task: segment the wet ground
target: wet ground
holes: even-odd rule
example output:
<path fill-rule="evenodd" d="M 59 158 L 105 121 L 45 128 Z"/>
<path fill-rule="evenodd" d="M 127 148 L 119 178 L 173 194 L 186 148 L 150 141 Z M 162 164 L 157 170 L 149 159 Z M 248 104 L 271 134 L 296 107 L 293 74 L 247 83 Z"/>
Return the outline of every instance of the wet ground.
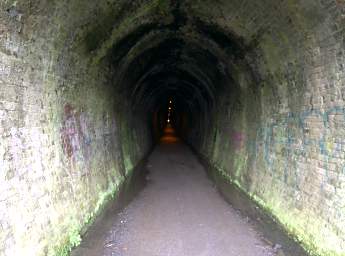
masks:
<path fill-rule="evenodd" d="M 190 149 L 176 138 L 172 129 L 168 127 L 164 136 L 147 161 L 148 174 L 146 186 L 141 191 L 125 208 L 118 212 L 111 210 L 91 228 L 80 246 L 72 252 L 73 256 L 199 256 L 262 256 L 285 255 L 280 244 L 271 243 L 263 234 L 254 222 L 231 206 L 217 191 L 212 181 L 208 178 L 204 168 Z"/>

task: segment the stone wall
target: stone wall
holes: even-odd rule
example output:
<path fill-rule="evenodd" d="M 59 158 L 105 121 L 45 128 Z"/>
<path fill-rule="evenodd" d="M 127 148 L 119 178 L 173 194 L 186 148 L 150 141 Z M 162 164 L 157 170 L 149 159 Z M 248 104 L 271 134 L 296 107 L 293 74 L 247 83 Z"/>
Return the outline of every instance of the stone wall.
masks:
<path fill-rule="evenodd" d="M 84 223 L 89 221 L 108 196 L 114 194 L 125 177 L 150 148 L 150 136 L 147 119 L 155 106 L 167 100 L 174 91 L 179 99 L 181 113 L 188 113 L 191 126 L 188 141 L 229 179 L 234 182 L 263 206 L 313 253 L 321 255 L 345 255 L 345 185 L 344 126 L 345 122 L 344 85 L 344 0 L 287 0 L 283 1 L 223 0 L 218 1 L 118 0 L 101 1 L 85 0 L 17 0 L 5 0 L 0 2 L 0 167 L 0 255 L 42 255 L 67 254 L 68 246 L 77 244 L 80 239 L 79 232 Z"/>
<path fill-rule="evenodd" d="M 105 60 L 92 64 L 91 55 L 85 52 L 86 43 L 77 41 L 84 30 L 85 21 L 92 22 L 92 13 L 105 8 L 107 4 L 79 1 L 1 1 L 0 8 L 0 180 L 0 255 L 66 255 L 70 247 L 80 242 L 80 230 L 86 223 L 91 221 L 109 197 L 115 195 L 121 184 L 141 158 L 148 152 L 150 145 L 144 118 L 133 117 L 126 98 L 116 94 L 109 63 Z"/>
<path fill-rule="evenodd" d="M 314 254 L 321 255 L 345 255 L 345 196 L 345 99 L 344 88 L 345 78 L 344 65 L 345 61 L 344 42 L 344 8 L 344 1 L 286 1 L 275 4 L 265 1 L 233 1 L 229 3 L 222 2 L 222 10 L 215 8 L 207 9 L 207 15 L 226 29 L 242 37 L 251 49 L 246 54 L 245 58 L 253 72 L 244 69 L 233 73 L 235 81 L 236 90 L 219 96 L 217 100 L 218 109 L 213 112 L 215 123 L 201 139 L 203 143 L 199 151 L 222 172 L 225 178 L 231 180 L 263 206 Z M 199 6 L 194 8 L 198 11 L 200 16 L 206 15 L 201 10 L 204 6 Z"/>

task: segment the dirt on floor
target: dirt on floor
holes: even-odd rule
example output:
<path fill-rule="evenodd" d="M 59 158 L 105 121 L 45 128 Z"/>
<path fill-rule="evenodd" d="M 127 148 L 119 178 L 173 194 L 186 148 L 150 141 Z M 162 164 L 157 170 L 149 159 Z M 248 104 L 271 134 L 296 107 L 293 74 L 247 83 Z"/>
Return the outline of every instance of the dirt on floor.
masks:
<path fill-rule="evenodd" d="M 212 182 L 207 176 L 204 168 L 190 149 L 176 138 L 170 126 L 164 136 L 147 161 L 147 167 L 149 171 L 145 188 L 121 211 L 106 215 L 95 227 L 90 230 L 80 246 L 72 252 L 73 256 L 207 256 L 263 256 L 284 255 L 283 251 L 280 246 L 267 243 L 248 218 L 244 217 L 221 197 Z"/>

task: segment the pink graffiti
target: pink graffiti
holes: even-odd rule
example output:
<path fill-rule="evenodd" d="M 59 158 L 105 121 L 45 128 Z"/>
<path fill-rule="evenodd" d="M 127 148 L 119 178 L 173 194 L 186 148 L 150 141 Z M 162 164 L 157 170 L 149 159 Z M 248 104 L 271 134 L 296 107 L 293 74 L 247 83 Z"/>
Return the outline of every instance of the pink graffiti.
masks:
<path fill-rule="evenodd" d="M 61 130 L 61 139 L 63 150 L 65 154 L 71 162 L 73 169 L 77 163 L 87 168 L 91 154 L 91 137 L 90 133 L 88 116 L 83 112 L 77 112 L 70 104 L 66 104 L 64 108 L 64 119 Z"/>
<path fill-rule="evenodd" d="M 244 141 L 245 139 L 245 135 L 243 133 L 239 132 L 233 132 L 232 135 L 232 139 L 234 146 L 236 150 L 239 150 L 243 148 Z"/>

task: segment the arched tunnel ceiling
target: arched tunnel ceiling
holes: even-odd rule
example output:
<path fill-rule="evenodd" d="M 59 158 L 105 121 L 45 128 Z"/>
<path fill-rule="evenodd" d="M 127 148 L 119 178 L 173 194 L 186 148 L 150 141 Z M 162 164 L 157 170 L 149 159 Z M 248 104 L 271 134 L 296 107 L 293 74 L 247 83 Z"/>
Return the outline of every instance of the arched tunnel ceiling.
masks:
<path fill-rule="evenodd" d="M 189 113 L 204 113 L 213 108 L 216 97 L 216 92 L 221 92 L 224 81 L 235 83 L 228 68 L 232 63 L 234 70 L 238 67 L 238 63 L 244 62 L 244 52 L 249 48 L 244 45 L 243 40 L 228 32 L 215 24 L 207 24 L 200 18 L 191 16 L 185 11 L 185 7 L 178 3 L 161 1 L 158 6 L 163 9 L 159 20 L 155 11 L 151 16 L 149 11 L 142 17 L 142 21 L 129 29 L 121 36 L 117 35 L 118 30 L 114 29 L 108 38 L 99 37 L 99 43 L 93 40 L 88 49 L 95 55 L 94 59 L 106 58 L 110 61 L 116 74 L 116 78 L 114 82 L 119 90 L 123 91 L 132 99 L 134 109 L 141 109 L 152 110 L 160 106 L 170 98 L 178 98 L 179 105 L 184 107 Z M 86 38 L 95 37 L 92 31 Z M 116 25 L 121 28 L 121 23 Z"/>
<path fill-rule="evenodd" d="M 90 14 L 84 8 L 80 11 L 86 13 L 74 32 L 66 35 L 66 42 L 73 42 L 71 48 L 75 48 L 75 53 L 91 56 L 91 65 L 106 61 L 109 65 L 113 78 L 114 87 L 131 100 L 133 109 L 149 112 L 155 109 L 170 97 L 177 97 L 181 107 L 193 116 L 200 115 L 195 119 L 208 119 L 205 115 L 213 109 L 218 96 L 225 91 L 239 95 L 244 85 L 254 91 L 267 84 L 281 83 L 280 76 L 289 76 L 290 67 L 301 67 L 316 58 L 315 54 L 331 37 L 326 37 L 341 32 L 337 26 L 326 26 L 333 20 L 341 20 L 342 15 L 340 10 L 327 9 L 327 3 L 323 1 L 306 1 L 286 0 L 278 2 L 262 1 L 195 1 L 191 0 L 179 1 L 158 0 L 134 1 L 129 2 L 120 1 L 98 2 Z M 61 51 L 61 59 L 65 64 L 67 55 Z M 292 109 L 296 106 L 294 100 L 288 103 Z M 341 1 L 337 1 L 337 5 L 342 6 Z"/>
<path fill-rule="evenodd" d="M 1 97 L 0 112 L 4 129 L 0 150 L 4 156 L 4 178 L 12 180 L 15 187 L 20 187 L 22 192 L 9 200 L 15 213 L 37 208 L 36 215 L 27 215 L 26 223 L 37 226 L 40 234 L 43 226 L 49 228 L 38 238 L 56 240 L 51 234 L 56 225 L 34 225 L 31 218 L 43 215 L 36 205 L 28 206 L 25 195 L 31 195 L 33 169 L 37 169 L 43 182 L 36 184 L 43 191 L 50 191 L 42 202 L 58 196 L 57 202 L 74 214 L 78 212 L 77 208 L 65 207 L 67 198 L 74 206 L 77 198 L 87 198 L 90 203 L 83 205 L 85 215 L 79 217 L 81 222 L 100 196 L 97 184 L 111 184 L 115 179 L 107 173 L 125 177 L 150 147 L 155 131 L 151 121 L 166 110 L 168 100 L 174 98 L 174 108 L 194 125 L 186 128 L 186 136 L 180 136 L 231 180 L 235 181 L 250 194 L 257 195 L 266 210 L 276 206 L 274 214 L 284 226 L 306 242 L 309 248 L 320 247 L 321 255 L 343 255 L 345 250 L 344 201 L 344 180 L 345 160 L 344 156 L 345 44 L 345 0 L 93 0 L 2 0 L 0 4 Z M 67 177 L 83 179 L 80 189 L 68 189 L 71 193 L 59 198 Z M 90 180 L 91 187 L 84 182 L 85 172 Z M 68 222 L 56 234 L 65 233 Z M 22 215 L 12 221 L 21 225 Z M 17 183 L 18 178 L 27 184 L 26 188 Z M 10 255 L 28 255 L 31 253 L 13 253 Z M 63 219 L 64 210 L 56 219 Z M 19 212 L 17 199 L 23 207 Z M 27 242 L 32 246 L 32 236 Z M 54 206 L 48 210 L 55 212 Z"/>
<path fill-rule="evenodd" d="M 94 63 L 104 59 L 110 61 L 115 75 L 114 84 L 121 91 L 126 91 L 127 97 L 132 97 L 133 107 L 149 110 L 156 108 L 162 99 L 167 100 L 174 91 L 184 106 L 189 106 L 189 111 L 200 113 L 200 110 L 211 109 L 217 96 L 215 92 L 222 93 L 221 87 L 226 83 L 228 91 L 238 87 L 238 73 L 244 73 L 258 85 L 264 80 L 269 78 L 278 66 L 282 49 L 286 52 L 290 52 L 287 57 L 293 62 L 304 62 L 293 57 L 293 47 L 303 48 L 306 41 L 316 44 L 322 39 L 320 34 L 312 32 L 318 22 L 328 17 L 320 11 L 320 3 L 313 1 L 298 4 L 293 1 L 272 2 L 256 1 L 193 1 L 160 1 L 135 1 L 128 3 L 119 1 L 114 9 L 110 8 L 108 12 L 99 14 L 97 23 L 83 36 L 87 54 L 92 54 Z"/>
<path fill-rule="evenodd" d="M 302 1 L 288 0 L 279 2 L 261 1 L 195 1 L 191 0 L 179 1 L 158 0 L 134 1 L 121 1 L 94 3 L 94 10 L 90 13 L 84 8 L 77 11 L 78 5 L 70 6 L 69 10 L 82 14 L 74 33 L 66 33 L 66 42 L 73 42 L 74 48 L 80 49 L 96 63 L 105 60 L 109 61 L 113 70 L 114 86 L 121 91 L 126 91 L 127 96 L 132 98 L 134 108 L 143 108 L 150 110 L 156 107 L 163 98 L 167 98 L 172 91 L 178 91 L 184 106 L 189 106 L 189 110 L 212 109 L 217 96 L 215 92 L 222 93 L 221 88 L 229 90 L 238 91 L 240 74 L 245 73 L 248 80 L 253 79 L 253 89 L 271 78 L 273 74 L 284 61 L 293 65 L 303 65 L 305 56 L 297 56 L 306 48 L 317 47 L 325 38 L 325 34 L 333 32 L 325 27 L 326 33 L 320 33 L 318 29 L 323 21 L 331 18 L 327 12 L 321 12 L 327 4 L 317 1 Z M 334 20 L 342 13 L 332 13 Z M 62 50 L 61 55 L 62 61 L 67 57 Z M 280 59 L 285 54 L 286 59 Z"/>

